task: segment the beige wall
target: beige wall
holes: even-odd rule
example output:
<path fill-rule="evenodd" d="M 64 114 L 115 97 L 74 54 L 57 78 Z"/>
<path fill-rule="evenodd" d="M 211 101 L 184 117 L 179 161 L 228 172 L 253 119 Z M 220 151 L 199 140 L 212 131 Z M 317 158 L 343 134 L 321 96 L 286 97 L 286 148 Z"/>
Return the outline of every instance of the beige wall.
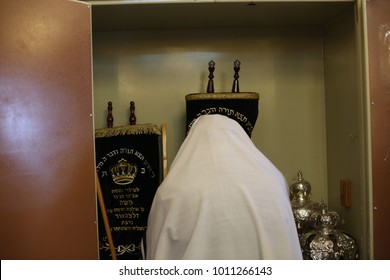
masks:
<path fill-rule="evenodd" d="M 340 219 L 338 227 L 349 231 L 357 240 L 360 250 L 360 257 L 364 259 L 369 257 L 368 245 L 369 241 L 368 202 L 369 185 L 367 176 L 368 168 L 366 164 L 368 157 L 365 148 L 367 137 L 367 131 L 365 127 L 365 95 L 363 91 L 363 76 L 359 56 L 363 55 L 359 47 L 359 36 L 355 31 L 355 12 L 351 10 L 340 15 L 339 20 L 330 25 L 325 34 L 325 72 L 327 149 L 328 202 L 330 209 L 339 213 Z M 342 206 L 340 195 L 340 180 L 349 180 L 351 184 L 351 207 Z"/>
<path fill-rule="evenodd" d="M 306 28 L 267 28 L 263 29 L 214 29 L 102 32 L 93 33 L 94 47 L 94 84 L 95 126 L 104 128 L 108 101 L 113 101 L 115 125 L 124 125 L 128 123 L 129 104 L 130 100 L 135 100 L 138 123 L 161 123 L 166 120 L 168 127 L 168 149 L 169 163 L 172 161 L 184 138 L 185 128 L 185 95 L 194 92 L 205 92 L 208 80 L 208 62 L 213 59 L 216 63 L 214 83 L 216 91 L 231 91 L 233 79 L 233 63 L 235 59 L 241 60 L 240 83 L 240 91 L 252 91 L 260 93 L 260 115 L 253 134 L 253 140 L 258 148 L 282 171 L 288 182 L 295 180 L 297 171 L 302 170 L 306 179 L 312 183 L 313 199 L 327 201 L 325 107 L 323 61 L 323 39 L 321 30 Z"/>

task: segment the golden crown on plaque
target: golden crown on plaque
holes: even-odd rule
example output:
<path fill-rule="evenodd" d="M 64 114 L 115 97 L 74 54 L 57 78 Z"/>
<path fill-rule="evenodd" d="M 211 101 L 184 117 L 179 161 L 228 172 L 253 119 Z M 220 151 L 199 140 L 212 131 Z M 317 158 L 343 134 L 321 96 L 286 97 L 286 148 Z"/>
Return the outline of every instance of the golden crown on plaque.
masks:
<path fill-rule="evenodd" d="M 119 160 L 117 164 L 113 165 L 110 169 L 111 174 L 114 182 L 119 185 L 126 185 L 132 183 L 137 173 L 138 169 L 136 165 L 135 164 L 131 164 L 126 160 L 122 158 L 123 159 Z"/>

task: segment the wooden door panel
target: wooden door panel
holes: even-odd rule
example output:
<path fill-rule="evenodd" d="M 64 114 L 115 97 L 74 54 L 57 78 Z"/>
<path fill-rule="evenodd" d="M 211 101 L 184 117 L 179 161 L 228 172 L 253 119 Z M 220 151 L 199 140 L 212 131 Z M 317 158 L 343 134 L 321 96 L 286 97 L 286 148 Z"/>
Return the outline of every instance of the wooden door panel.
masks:
<path fill-rule="evenodd" d="M 94 179 L 94 156 L 92 106 L 92 81 L 90 7 L 86 4 L 61 0 L 37 0 L 31 1 L 16 0 L 1 2 L 0 31 L 0 209 L 1 229 L 0 234 L 0 259 L 97 259 L 96 202 Z"/>
<path fill-rule="evenodd" d="M 390 241 L 388 237 L 390 230 L 390 205 L 388 202 L 390 195 L 390 1 L 386 0 L 376 0 L 374 1 L 367 1 L 367 22 L 368 32 L 369 70 L 371 103 L 372 162 L 373 174 L 373 202 L 374 248 L 374 259 L 390 259 Z"/>

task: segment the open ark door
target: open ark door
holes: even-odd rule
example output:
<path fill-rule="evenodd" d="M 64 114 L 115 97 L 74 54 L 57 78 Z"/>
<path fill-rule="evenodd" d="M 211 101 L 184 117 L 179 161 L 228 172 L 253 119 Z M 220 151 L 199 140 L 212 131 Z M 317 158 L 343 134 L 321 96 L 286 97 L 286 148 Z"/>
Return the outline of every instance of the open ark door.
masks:
<path fill-rule="evenodd" d="M 390 242 L 388 236 L 390 229 L 390 223 L 389 219 L 390 211 L 390 205 L 388 201 L 390 194 L 390 87 L 390 1 L 386 0 L 379 0 L 377 1 L 367 1 L 367 27 L 370 89 L 371 117 L 372 172 L 373 192 L 373 228 L 374 250 L 374 259 L 390 259 Z"/>
<path fill-rule="evenodd" d="M 95 173 L 94 156 L 94 136 L 92 108 L 91 17 L 90 6 L 75 1 L 53 0 L 39 0 L 29 1 L 16 0 L 12 1 L 2 1 L 0 15 L 0 168 L 0 219 L 1 223 L 0 240 L 0 259 L 98 259 L 96 215 Z"/>

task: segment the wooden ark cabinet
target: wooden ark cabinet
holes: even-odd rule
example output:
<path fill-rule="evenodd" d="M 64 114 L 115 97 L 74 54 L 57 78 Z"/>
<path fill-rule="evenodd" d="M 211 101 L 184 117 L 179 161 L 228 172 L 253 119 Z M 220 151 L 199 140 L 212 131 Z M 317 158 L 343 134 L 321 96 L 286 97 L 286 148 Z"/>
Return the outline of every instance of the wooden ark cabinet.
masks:
<path fill-rule="evenodd" d="M 206 91 L 209 60 L 215 60 L 215 91 L 230 91 L 233 80 L 233 61 L 241 60 L 240 90 L 260 92 L 259 118 L 252 137 L 255 144 L 281 171 L 291 183 L 300 169 L 312 186 L 312 200 L 324 201 L 342 217 L 339 227 L 350 232 L 358 241 L 361 259 L 389 259 L 390 244 L 385 235 L 390 229 L 386 217 L 390 212 L 386 199 L 390 185 L 389 86 L 389 55 L 390 9 L 388 0 L 226 1 L 119 1 L 34 0 L 28 1 L 1 1 L 0 58 L 0 176 L 0 217 L 2 225 L 0 259 L 98 259 L 94 162 L 94 129 L 104 127 L 108 100 L 113 102 L 115 125 L 125 125 L 128 121 L 129 101 L 136 101 L 137 123 L 168 123 L 168 159 L 172 161 L 185 135 L 185 94 Z M 342 207 L 340 199 L 340 179 L 352 182 L 351 208 Z"/>

